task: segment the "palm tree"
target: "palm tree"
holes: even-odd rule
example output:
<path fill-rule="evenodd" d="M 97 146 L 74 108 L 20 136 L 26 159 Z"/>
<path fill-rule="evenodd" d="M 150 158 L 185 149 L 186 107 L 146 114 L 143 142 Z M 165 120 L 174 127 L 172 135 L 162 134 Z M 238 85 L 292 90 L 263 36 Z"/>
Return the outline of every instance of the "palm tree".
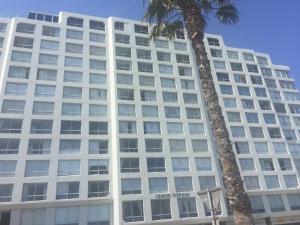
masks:
<path fill-rule="evenodd" d="M 219 155 L 223 172 L 225 191 L 226 196 L 233 211 L 234 222 L 238 225 L 254 225 L 254 221 L 251 212 L 251 206 L 249 198 L 244 188 L 243 183 L 229 136 L 219 103 L 213 80 L 210 66 L 203 40 L 204 36 L 204 32 L 206 25 L 206 20 L 211 13 L 223 24 L 232 24 L 239 21 L 238 12 L 231 0 L 150 0 L 145 16 L 149 23 L 154 23 L 151 33 L 151 38 L 155 38 L 159 36 L 165 36 L 171 39 L 175 36 L 177 32 L 185 28 L 193 47 L 204 97 L 210 117 L 214 134 L 219 148 Z"/>

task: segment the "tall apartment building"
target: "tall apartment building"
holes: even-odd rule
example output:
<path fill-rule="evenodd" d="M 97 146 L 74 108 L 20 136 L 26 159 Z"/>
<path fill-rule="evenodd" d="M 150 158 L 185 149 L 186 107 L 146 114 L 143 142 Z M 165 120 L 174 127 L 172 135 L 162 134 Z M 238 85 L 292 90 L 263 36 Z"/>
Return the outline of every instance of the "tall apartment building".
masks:
<path fill-rule="evenodd" d="M 163 37 L 149 42 L 148 37 L 149 27 L 141 22 L 111 17 L 107 19 L 92 16 L 61 12 L 59 16 L 29 12 L 28 18 L 0 19 L 0 42 L 1 46 L 0 71 L 0 221 L 0 225 L 71 225 L 180 224 L 211 224 L 210 210 L 196 193 L 212 187 L 223 187 L 221 170 L 218 158 L 218 153 L 203 99 L 190 43 L 182 31 L 172 42 Z M 300 96 L 286 66 L 273 65 L 269 56 L 249 50 L 227 47 L 220 36 L 206 34 L 205 41 L 221 106 L 229 131 L 246 189 L 249 193 L 256 224 L 266 224 L 265 218 L 270 217 L 274 224 L 300 224 L 300 193 L 299 189 L 300 153 Z M 223 225 L 233 224 L 230 210 L 222 193 L 217 207 L 219 219 Z"/>

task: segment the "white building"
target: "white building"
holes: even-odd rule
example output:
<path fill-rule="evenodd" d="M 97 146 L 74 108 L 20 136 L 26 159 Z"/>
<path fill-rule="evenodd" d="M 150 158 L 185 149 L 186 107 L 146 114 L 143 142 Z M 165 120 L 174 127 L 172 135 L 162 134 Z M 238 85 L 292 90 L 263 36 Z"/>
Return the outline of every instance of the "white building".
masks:
<path fill-rule="evenodd" d="M 205 207 L 197 192 L 215 186 L 222 187 L 222 176 L 217 153 L 200 89 L 198 77 L 191 47 L 186 37 L 180 32 L 172 42 L 162 37 L 153 42 L 148 42 L 148 27 L 140 22 L 111 17 L 107 19 L 91 16 L 62 12 L 57 16 L 30 12 L 27 18 L 0 19 L 1 68 L 0 99 L 0 225 L 78 225 L 169 224 L 209 224 L 211 220 L 209 209 Z M 269 216 L 274 224 L 300 224 L 300 215 L 299 173 L 300 169 L 300 99 L 293 78 L 289 77 L 289 67 L 273 65 L 268 55 L 257 53 L 251 50 L 226 47 L 221 36 L 207 35 L 205 41 L 221 106 L 235 147 L 236 155 L 245 184 L 250 196 L 257 224 L 265 224 L 264 219 Z M 233 224 L 223 193 L 218 208 L 219 220 L 224 224 Z"/>

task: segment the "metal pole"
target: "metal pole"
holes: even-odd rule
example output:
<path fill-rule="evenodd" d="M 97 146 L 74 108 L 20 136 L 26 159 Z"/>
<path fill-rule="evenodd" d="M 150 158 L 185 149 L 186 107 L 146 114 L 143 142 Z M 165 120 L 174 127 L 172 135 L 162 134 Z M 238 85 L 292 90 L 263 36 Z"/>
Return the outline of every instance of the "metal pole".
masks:
<path fill-rule="evenodd" d="M 211 211 L 213 219 L 213 225 L 217 225 L 216 217 L 215 214 L 215 210 L 213 201 L 211 192 L 213 191 L 207 190 L 208 195 L 209 199 L 210 207 L 211 207 Z"/>

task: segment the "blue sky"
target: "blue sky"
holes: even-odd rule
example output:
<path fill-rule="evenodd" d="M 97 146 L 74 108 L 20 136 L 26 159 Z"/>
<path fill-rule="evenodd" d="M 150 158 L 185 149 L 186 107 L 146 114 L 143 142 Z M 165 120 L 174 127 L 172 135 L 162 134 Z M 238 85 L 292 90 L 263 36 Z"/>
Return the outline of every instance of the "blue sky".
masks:
<path fill-rule="evenodd" d="M 248 48 L 260 52 L 269 53 L 272 59 L 273 63 L 287 65 L 291 67 L 291 74 L 296 80 L 297 86 L 300 87 L 300 28 L 300 15 L 299 11 L 300 7 L 300 0 L 287 0 L 283 1 L 275 0 L 237 0 L 236 4 L 240 12 L 240 22 L 233 26 L 227 26 L 219 25 L 214 19 L 209 21 L 206 32 L 223 35 L 226 45 L 234 47 Z M 104 17 L 114 16 L 135 19 L 141 19 L 144 13 L 143 0 L 0 0 L 1 5 L 5 6 L 0 9 L 0 17 L 25 16 L 29 10 L 53 13 L 57 13 L 60 11 L 67 11 L 93 15 Z"/>

